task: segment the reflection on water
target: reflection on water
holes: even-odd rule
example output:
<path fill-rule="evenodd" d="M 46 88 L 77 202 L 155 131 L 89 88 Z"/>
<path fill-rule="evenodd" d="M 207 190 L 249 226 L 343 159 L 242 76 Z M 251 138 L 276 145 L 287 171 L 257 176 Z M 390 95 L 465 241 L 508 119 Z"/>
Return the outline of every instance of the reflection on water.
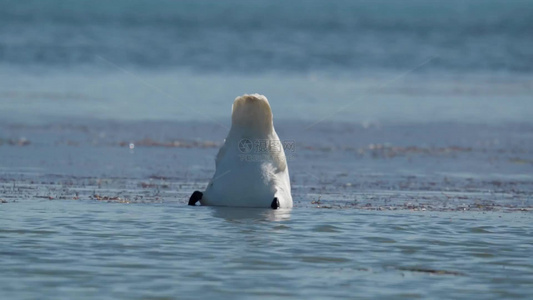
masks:
<path fill-rule="evenodd" d="M 232 222 L 247 221 L 252 222 L 271 221 L 275 222 L 286 221 L 290 220 L 291 212 L 292 209 L 279 209 L 275 210 L 271 209 L 253 208 L 242 208 L 220 207 L 209 207 L 212 211 L 213 217 L 222 218 L 228 221 Z"/>

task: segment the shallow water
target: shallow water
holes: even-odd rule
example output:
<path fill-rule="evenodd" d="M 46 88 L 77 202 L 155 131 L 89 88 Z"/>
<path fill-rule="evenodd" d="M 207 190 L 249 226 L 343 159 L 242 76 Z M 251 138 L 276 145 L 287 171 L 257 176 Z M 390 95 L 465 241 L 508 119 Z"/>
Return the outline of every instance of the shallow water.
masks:
<path fill-rule="evenodd" d="M 7 299 L 59 298 L 68 299 L 98 298 L 149 299 L 212 297 L 230 299 L 258 296 L 265 298 L 416 298 L 528 298 L 533 291 L 533 213 L 533 187 L 530 125 L 393 124 L 365 126 L 347 123 L 318 124 L 312 131 L 301 130 L 308 123 L 278 122 L 281 139 L 294 140 L 295 148 L 288 153 L 295 206 L 292 210 L 270 210 L 187 207 L 186 202 L 192 191 L 204 189 L 214 170 L 214 155 L 226 132 L 216 124 L 157 122 L 99 122 L 35 125 L 0 124 L 0 131 L 5 137 L 0 145 L 0 241 L 0 288 Z"/>
<path fill-rule="evenodd" d="M 440 212 L 333 210 L 302 208 L 284 211 L 195 207 L 172 204 L 120 204 L 94 201 L 48 200 L 23 200 L 15 204 L 1 205 L 0 236 L 1 268 L 0 283 L 5 299 L 57 298 L 66 299 L 106 298 L 151 299 L 211 297 L 230 299 L 258 296 L 262 298 L 323 298 L 384 297 L 401 299 L 422 297 L 441 298 L 528 298 L 533 289 L 533 264 L 531 258 L 533 247 L 532 213 L 464 212 L 460 213 Z"/>
<path fill-rule="evenodd" d="M 482 0 L 462 1 L 290 1 L 124 1 L 22 1 L 0 0 L 0 215 L 0 299 L 89 299 L 286 298 L 494 298 L 529 298 L 533 291 L 533 213 L 533 123 L 531 38 L 533 6 L 527 1 Z M 228 130 L 232 100 L 239 95 L 256 92 L 267 95 L 272 106 L 276 129 L 282 140 L 295 146 L 287 152 L 295 208 L 289 211 L 187 207 L 187 199 L 194 190 L 203 190 L 214 172 L 214 158 Z"/>

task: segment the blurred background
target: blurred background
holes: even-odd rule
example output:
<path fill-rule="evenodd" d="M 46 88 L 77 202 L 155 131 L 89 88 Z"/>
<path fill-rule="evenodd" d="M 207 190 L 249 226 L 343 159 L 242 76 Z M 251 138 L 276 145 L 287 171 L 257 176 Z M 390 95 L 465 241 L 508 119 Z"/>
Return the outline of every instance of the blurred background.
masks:
<path fill-rule="evenodd" d="M 533 93 L 533 5 L 530 1 L 478 0 L 333 1 L 319 0 L 269 1 L 74 0 L 22 1 L 0 0 L 0 147 L 0 168 L 6 176 L 84 176 L 139 179 L 172 177 L 177 183 L 192 182 L 201 190 L 214 172 L 213 159 L 229 129 L 232 100 L 245 92 L 266 94 L 273 108 L 276 128 L 282 140 L 294 142 L 297 150 L 289 154 L 294 193 L 307 200 L 315 187 L 329 187 L 346 198 L 378 181 L 378 190 L 401 189 L 397 182 L 415 174 L 443 183 L 425 188 L 440 190 L 449 187 L 449 178 L 456 178 L 459 186 L 470 185 L 464 178 L 531 180 Z M 183 200 L 192 192 L 181 186 L 168 189 L 183 193 Z M 337 190 L 347 184 L 355 191 Z"/>
<path fill-rule="evenodd" d="M 533 53 L 533 4 L 528 0 L 374 1 L 321 0 L 265 1 L 114 0 L 55 0 L 39 1 L 0 0 L 0 121 L 29 124 L 78 120 L 156 120 L 222 122 L 228 126 L 232 99 L 245 93 L 263 93 L 270 99 L 276 119 L 301 120 L 311 126 L 317 121 L 347 121 L 366 124 L 380 122 L 461 122 L 472 123 L 529 122 L 533 111 L 532 91 Z"/>

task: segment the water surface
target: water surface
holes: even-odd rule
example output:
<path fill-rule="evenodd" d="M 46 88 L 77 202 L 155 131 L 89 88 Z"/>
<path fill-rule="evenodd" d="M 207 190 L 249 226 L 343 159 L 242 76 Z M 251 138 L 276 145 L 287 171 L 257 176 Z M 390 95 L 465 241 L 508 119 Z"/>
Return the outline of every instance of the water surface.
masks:
<path fill-rule="evenodd" d="M 309 208 L 276 211 L 267 210 L 190 207 L 173 204 L 123 204 L 88 201 L 23 200 L 15 204 L 1 205 L 2 272 L 1 279 L 5 298 L 126 298 L 145 299 L 214 297 L 227 299 L 256 297 L 269 298 L 369 298 L 384 297 L 397 299 L 422 297 L 441 298 L 528 298 L 531 292 L 533 277 L 533 265 L 530 258 L 533 238 L 532 215 L 528 213 L 466 212 L 459 213 L 439 212 L 328 210 Z"/>

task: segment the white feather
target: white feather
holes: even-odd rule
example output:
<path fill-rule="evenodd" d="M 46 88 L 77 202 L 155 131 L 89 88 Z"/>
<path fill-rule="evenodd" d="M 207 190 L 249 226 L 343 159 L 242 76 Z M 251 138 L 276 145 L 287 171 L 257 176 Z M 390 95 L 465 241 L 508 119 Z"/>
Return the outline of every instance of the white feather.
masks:
<path fill-rule="evenodd" d="M 274 129 L 271 109 L 267 97 L 257 94 L 244 95 L 235 99 L 232 110 L 232 125 L 224 144 L 220 149 L 216 158 L 216 171 L 200 201 L 202 205 L 252 207 L 269 207 L 276 196 L 282 209 L 292 207 L 292 200 L 289 173 L 283 148 L 280 140 Z M 258 152 L 256 147 L 260 142 L 269 145 L 280 145 L 275 149 Z M 244 151 L 240 144 L 249 140 L 254 147 L 250 152 Z"/>

